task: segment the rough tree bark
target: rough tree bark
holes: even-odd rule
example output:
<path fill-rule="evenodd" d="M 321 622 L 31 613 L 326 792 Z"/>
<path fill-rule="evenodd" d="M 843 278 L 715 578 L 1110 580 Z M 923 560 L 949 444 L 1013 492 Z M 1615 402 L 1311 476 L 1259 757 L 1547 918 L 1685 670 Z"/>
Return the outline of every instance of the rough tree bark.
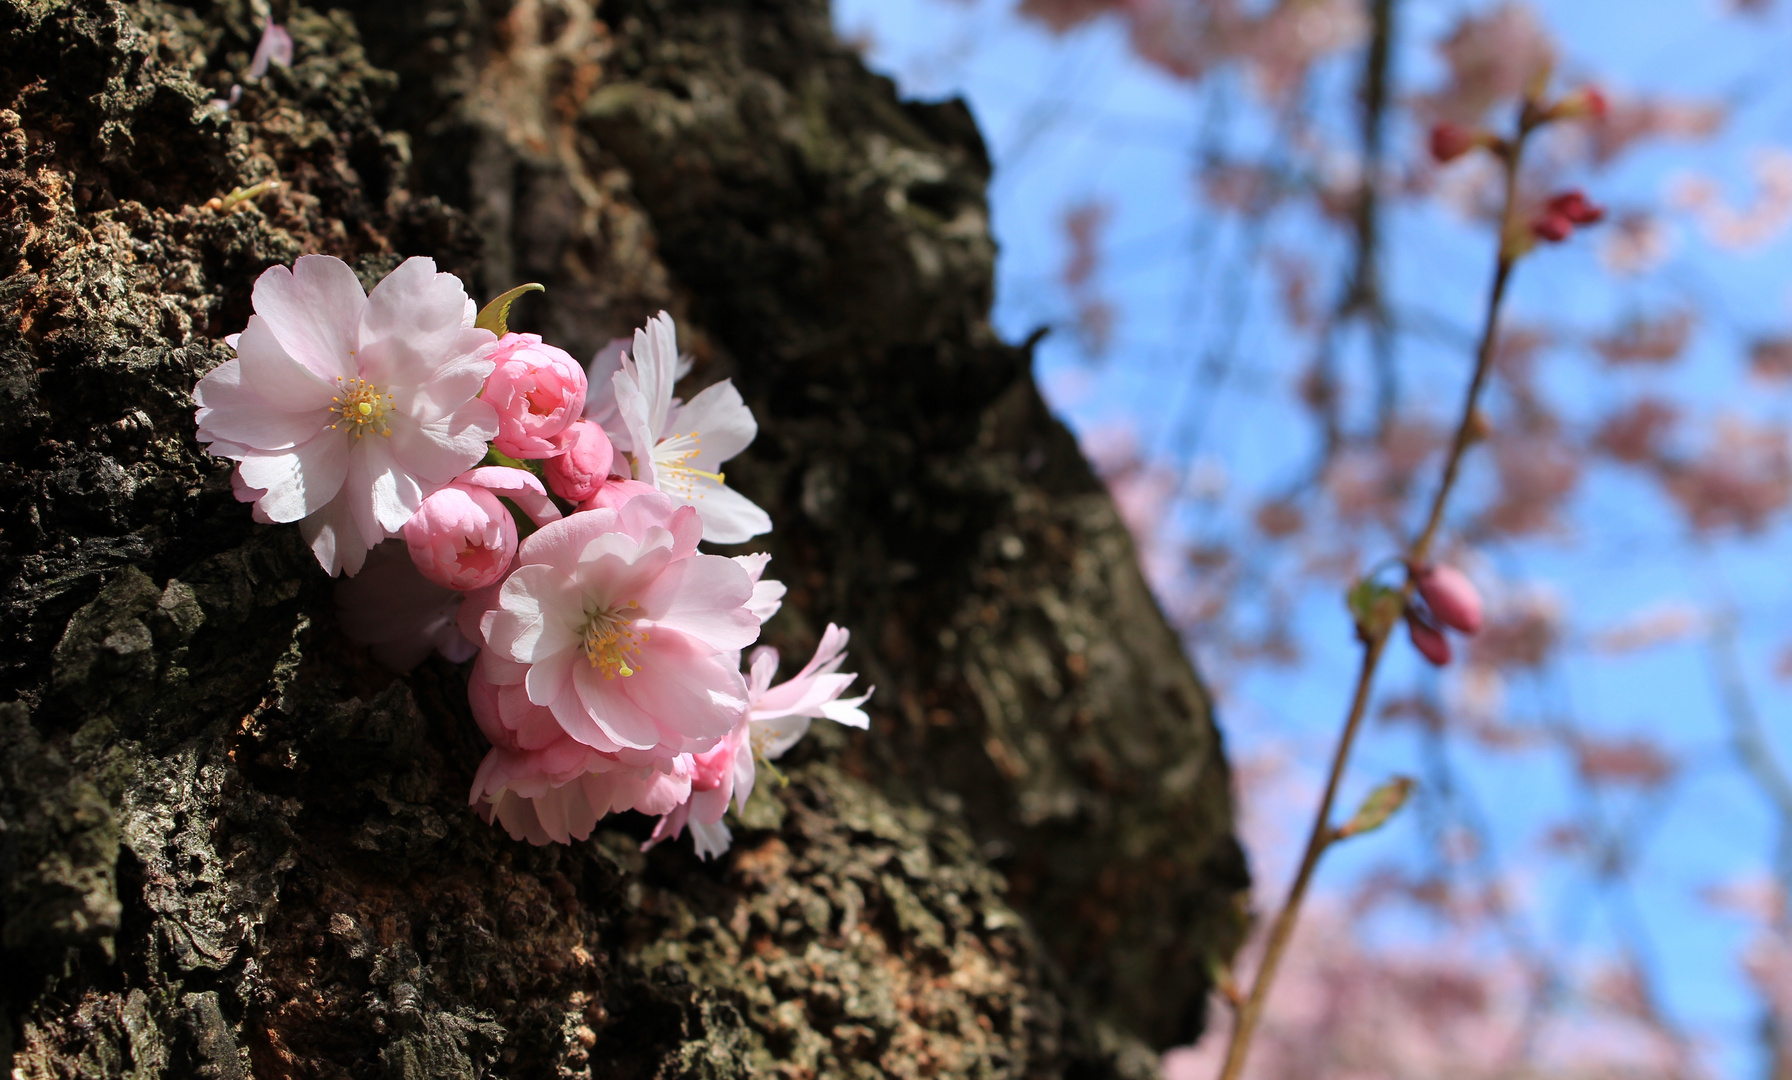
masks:
<path fill-rule="evenodd" d="M 1114 507 L 1031 383 L 1028 352 L 993 335 L 983 145 L 961 104 L 907 105 L 832 38 L 821 0 L 361 0 L 349 11 L 275 5 L 298 50 L 227 113 L 207 105 L 242 76 L 268 1 L 0 0 L 0 568 L 0 697 L 0 1059 L 23 1077 L 1146 1076 L 1157 1048 L 1198 1032 L 1210 961 L 1236 945 L 1244 864 L 1231 832 L 1227 771 L 1204 692 L 1148 594 Z M 774 515 L 773 573 L 793 586 L 766 639 L 805 655 L 829 619 L 853 629 L 853 666 L 878 687 L 866 736 L 817 729 L 778 790 L 755 798 L 729 857 L 707 866 L 676 844 L 639 854 L 645 822 L 629 816 L 570 848 L 518 845 L 467 812 L 464 795 L 482 750 L 457 669 L 438 659 L 395 679 L 336 633 L 329 585 L 292 527 L 258 527 L 230 496 L 226 466 L 195 447 L 190 389 L 246 320 L 254 275 L 308 251 L 344 257 L 371 283 L 406 255 L 429 254 L 483 295 L 527 279 L 549 286 L 515 318 L 580 355 L 668 306 L 699 359 L 692 386 L 733 375 L 761 420 L 761 436 L 729 478 Z M 219 208 L 207 201 L 269 178 L 279 190 Z"/>

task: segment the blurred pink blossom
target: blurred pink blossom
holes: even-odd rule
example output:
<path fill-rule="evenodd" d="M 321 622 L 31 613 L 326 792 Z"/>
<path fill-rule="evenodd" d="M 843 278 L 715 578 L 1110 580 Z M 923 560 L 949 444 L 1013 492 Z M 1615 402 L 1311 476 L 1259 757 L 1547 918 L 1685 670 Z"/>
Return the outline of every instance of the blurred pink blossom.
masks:
<path fill-rule="evenodd" d="M 1772 147 L 1758 151 L 1750 165 L 1758 189 L 1754 202 L 1740 209 L 1724 201 L 1718 184 L 1711 179 L 1700 177 L 1683 178 L 1677 185 L 1673 195 L 1674 202 L 1692 213 L 1699 222 L 1707 239 L 1722 248 L 1736 250 L 1759 247 L 1778 237 L 1792 221 L 1792 151 Z"/>
<path fill-rule="evenodd" d="M 263 33 L 244 78 L 253 83 L 265 76 L 271 64 L 290 68 L 294 54 L 294 43 L 288 31 L 270 19 L 265 25 Z"/>
<path fill-rule="evenodd" d="M 474 656 L 477 647 L 458 629 L 457 618 L 464 594 L 430 581 L 419 572 L 402 541 L 392 538 L 368 552 L 360 574 L 338 579 L 334 596 L 339 626 L 349 639 L 366 647 L 376 660 L 393 671 L 409 671 L 435 650 L 456 664 Z"/>

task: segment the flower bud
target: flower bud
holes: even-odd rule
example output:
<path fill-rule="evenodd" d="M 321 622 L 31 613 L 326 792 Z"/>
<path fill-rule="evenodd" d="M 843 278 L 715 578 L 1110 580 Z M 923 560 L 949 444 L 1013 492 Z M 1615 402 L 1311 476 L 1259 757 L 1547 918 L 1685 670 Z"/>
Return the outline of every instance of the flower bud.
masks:
<path fill-rule="evenodd" d="M 592 497 L 608 478 L 614 461 L 614 450 L 610 440 L 598 424 L 580 419 L 568 426 L 556 440 L 563 452 L 546 460 L 544 467 L 547 483 L 556 494 L 573 503 L 578 503 Z"/>
<path fill-rule="evenodd" d="M 1484 138 L 1478 133 L 1453 123 L 1441 122 L 1433 127 L 1430 133 L 1429 146 L 1432 157 L 1438 163 L 1447 163 L 1460 157 L 1484 142 Z"/>
<path fill-rule="evenodd" d="M 1572 235 L 1573 225 L 1564 215 L 1546 212 L 1534 217 L 1531 227 L 1532 234 L 1539 239 L 1551 242 L 1562 242 Z"/>
<path fill-rule="evenodd" d="M 1605 118 L 1610 107 L 1605 96 L 1596 86 L 1585 86 L 1566 95 L 1545 113 L 1548 120 L 1590 119 L 1596 120 Z"/>
<path fill-rule="evenodd" d="M 429 496 L 402 529 L 405 541 L 416 567 L 426 578 L 448 588 L 464 591 L 489 586 L 505 575 L 518 548 L 516 522 L 495 495 L 485 488 L 455 482 Z"/>
<path fill-rule="evenodd" d="M 1478 633 L 1483 621 L 1482 602 L 1475 587 L 1465 575 L 1453 567 L 1439 564 L 1420 568 L 1414 575 L 1417 590 L 1438 623 L 1469 635 Z"/>
<path fill-rule="evenodd" d="M 1589 225 L 1599 222 L 1604 217 L 1604 210 L 1588 200 L 1583 192 L 1577 189 L 1573 189 L 1553 197 L 1546 206 L 1546 213 L 1562 217 L 1574 225 Z"/>
<path fill-rule="evenodd" d="M 1409 608 L 1406 614 L 1406 620 L 1411 640 L 1416 649 L 1433 665 L 1441 667 L 1447 665 L 1453 656 L 1451 646 L 1442 631 L 1423 620 L 1414 609 Z"/>
<path fill-rule="evenodd" d="M 538 334 L 505 334 L 493 355 L 496 365 L 486 381 L 482 397 L 497 410 L 500 429 L 493 443 L 501 453 L 520 459 L 547 458 L 557 453 L 556 438 L 583 413 L 587 387 L 585 369 L 563 350 L 543 344 Z"/>

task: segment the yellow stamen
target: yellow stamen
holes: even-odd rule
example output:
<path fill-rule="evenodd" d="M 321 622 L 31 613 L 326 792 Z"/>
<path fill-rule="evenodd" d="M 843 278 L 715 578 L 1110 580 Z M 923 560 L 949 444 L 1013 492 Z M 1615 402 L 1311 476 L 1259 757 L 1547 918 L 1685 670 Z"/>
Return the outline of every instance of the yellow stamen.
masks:
<path fill-rule="evenodd" d="M 701 493 L 696 491 L 695 477 L 706 478 L 720 484 L 725 482 L 725 475 L 719 471 L 712 472 L 693 467 L 690 463 L 700 452 L 700 434 L 694 432 L 684 435 L 673 435 L 661 440 L 652 453 L 656 471 L 667 474 L 662 483 L 668 489 L 681 489 L 682 495 L 701 497 Z"/>
<path fill-rule="evenodd" d="M 394 399 L 359 377 L 348 381 L 338 375 L 337 380 L 343 393 L 333 397 L 332 413 L 337 417 L 330 425 L 332 429 L 352 431 L 358 439 L 370 430 L 389 437 L 391 433 L 385 417 L 395 406 Z"/>
<path fill-rule="evenodd" d="M 648 640 L 648 633 L 634 629 L 628 610 L 639 606 L 631 600 L 627 605 L 587 612 L 581 645 L 590 666 L 601 670 L 605 678 L 630 677 L 638 671 L 640 646 Z M 631 656 L 636 663 L 630 663 Z"/>

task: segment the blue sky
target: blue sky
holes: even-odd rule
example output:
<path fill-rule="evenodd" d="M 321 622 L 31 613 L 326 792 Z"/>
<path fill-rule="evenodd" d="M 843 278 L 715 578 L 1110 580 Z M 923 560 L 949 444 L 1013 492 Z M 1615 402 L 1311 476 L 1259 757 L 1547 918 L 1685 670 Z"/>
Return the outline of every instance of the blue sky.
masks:
<path fill-rule="evenodd" d="M 1044 339 L 1036 372 L 1055 409 L 1080 433 L 1120 419 L 1137 428 L 1151 452 L 1183 475 L 1224 473 L 1228 492 L 1205 511 L 1191 504 L 1178 521 L 1193 536 L 1217 519 L 1236 519 L 1312 452 L 1288 388 L 1303 356 L 1276 317 L 1263 281 L 1234 272 L 1260 236 L 1204 211 L 1192 196 L 1193 148 L 1208 125 L 1224 123 L 1236 147 L 1270 146 L 1268 125 L 1249 121 L 1250 97 L 1240 85 L 1197 93 L 1136 61 L 1116 20 L 1100 20 L 1060 39 L 1014 16 L 1010 0 L 835 0 L 837 27 L 868 42 L 868 60 L 916 98 L 967 97 L 997 163 L 989 197 L 1000 254 L 995 324 L 1012 341 L 1041 325 L 1066 326 L 1071 303 L 1058 278 L 1069 249 L 1061 221 L 1068 206 L 1095 200 L 1111 207 L 1097 289 L 1119 308 L 1117 339 L 1098 362 L 1067 328 Z M 1583 868 L 1537 855 L 1535 836 L 1573 806 L 1576 785 L 1560 755 L 1454 752 L 1460 779 L 1492 822 L 1498 861 L 1533 881 L 1532 927 L 1575 963 L 1592 963 L 1641 926 L 1673 1018 L 1708 1043 L 1719 1076 L 1755 1075 L 1761 1060 L 1749 1036 L 1758 1009 L 1735 964 L 1748 928 L 1704 903 L 1701 888 L 1767 871 L 1772 819 L 1731 758 L 1705 647 L 1694 642 L 1613 658 L 1588 656 L 1510 692 L 1512 710 L 1536 718 L 1570 711 L 1584 729 L 1615 734 L 1648 729 L 1679 755 L 1683 767 L 1663 807 L 1612 802 L 1608 812 L 1656 814 L 1626 896 L 1590 887 Z M 1564 68 L 1614 88 L 1729 102 L 1734 112 L 1724 135 L 1706 144 L 1655 144 L 1586 182 L 1593 197 L 1614 206 L 1659 206 L 1688 171 L 1714 176 L 1732 200 L 1747 200 L 1752 156 L 1763 146 L 1792 146 L 1792 82 L 1783 75 L 1792 11 L 1739 19 L 1710 2 L 1555 0 L 1535 5 L 1565 47 Z M 1745 377 L 1746 341 L 1792 325 L 1792 249 L 1783 238 L 1746 253 L 1711 247 L 1684 217 L 1675 220 L 1676 252 L 1659 271 L 1628 279 L 1602 272 L 1592 242 L 1551 249 L 1523 265 L 1509 310 L 1591 329 L 1691 301 L 1704 317 L 1686 359 L 1666 372 L 1610 373 L 1583 356 L 1549 360 L 1543 383 L 1566 411 L 1652 390 L 1707 416 L 1723 410 L 1787 422 L 1787 393 Z M 1528 542 L 1491 553 L 1500 577 L 1552 583 L 1575 634 L 1591 634 L 1654 604 L 1732 598 L 1741 616 L 1739 643 L 1750 684 L 1783 759 L 1792 762 L 1792 694 L 1769 676 L 1776 653 L 1792 635 L 1784 522 L 1760 539 L 1694 543 L 1647 484 L 1598 468 L 1572 505 L 1572 543 Z M 1465 343 L 1485 290 L 1490 238 L 1436 207 L 1398 212 L 1390 224 L 1388 266 L 1395 306 L 1441 329 L 1401 340 L 1407 392 L 1442 416 L 1453 410 L 1469 363 Z M 1223 718 L 1230 746 L 1244 755 L 1275 746 L 1315 773 L 1327 755 L 1357 658 L 1337 595 L 1316 590 L 1301 598 L 1296 625 L 1308 648 L 1299 668 L 1245 677 L 1234 687 Z M 1429 44 L 1476 4 L 1406 0 L 1397 63 L 1403 88 L 1419 89 L 1442 73 Z M 1413 772 L 1420 747 L 1409 729 L 1374 728 L 1361 746 L 1345 802 L 1392 772 Z M 1344 847 L 1321 881 L 1336 888 L 1420 845 L 1412 815 L 1375 839 Z M 1398 649 L 1384 689 L 1431 678 Z M 1276 226 L 1307 250 L 1326 243 L 1317 224 L 1296 220 Z M 1222 378 L 1199 381 L 1190 373 L 1219 352 L 1241 357 Z M 1342 79 L 1320 91 L 1348 110 L 1350 85 Z M 1421 134 L 1397 128 L 1396 156 L 1410 155 Z M 1261 873 L 1278 876 L 1276 852 L 1255 852 Z M 1398 938 L 1426 928 L 1397 925 L 1376 930 Z M 1488 482 L 1481 462 L 1466 482 Z"/>

